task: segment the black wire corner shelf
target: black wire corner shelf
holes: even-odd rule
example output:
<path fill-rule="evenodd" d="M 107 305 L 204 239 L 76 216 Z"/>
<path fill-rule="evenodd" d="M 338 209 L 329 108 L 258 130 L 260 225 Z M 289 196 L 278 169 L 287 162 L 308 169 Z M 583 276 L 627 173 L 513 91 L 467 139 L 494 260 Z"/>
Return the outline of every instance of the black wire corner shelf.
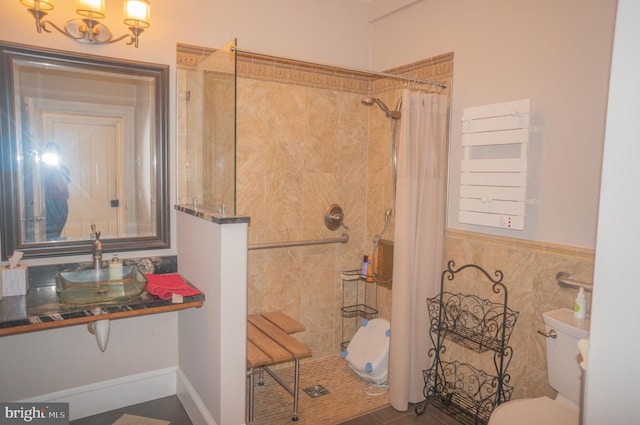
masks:
<path fill-rule="evenodd" d="M 349 344 L 351 339 L 359 327 L 362 319 L 370 320 L 378 317 L 379 312 L 378 308 L 378 285 L 367 281 L 367 277 L 361 274 L 361 270 L 348 270 L 341 273 L 341 282 L 343 294 L 341 311 L 342 321 L 342 336 L 341 349 L 345 350 Z M 349 292 L 347 288 L 352 289 Z"/>
<path fill-rule="evenodd" d="M 357 304 L 346 306 L 341 308 L 342 317 L 349 318 L 357 317 L 358 316 L 367 319 L 372 319 L 378 316 L 379 311 L 376 309 L 365 304 Z"/>
<path fill-rule="evenodd" d="M 420 416 L 430 403 L 465 425 L 486 425 L 492 411 L 500 404 L 509 400 L 513 392 L 513 387 L 509 385 L 510 375 L 506 373 L 514 352 L 508 344 L 519 314 L 507 306 L 508 299 L 506 286 L 502 283 L 503 273 L 497 269 L 493 277 L 478 265 L 468 264 L 454 270 L 455 261 L 449 261 L 446 269 L 442 272 L 440 294 L 427 300 L 430 324 L 429 336 L 433 345 L 428 354 L 433 358 L 432 366 L 423 372 L 425 385 L 423 392 L 426 400 L 416 405 L 415 411 Z M 490 283 L 493 293 L 503 297 L 499 303 L 473 295 L 445 292 L 445 281 L 453 281 L 462 270 L 475 270 L 480 272 L 481 280 Z M 443 361 L 440 356 L 447 350 L 444 344 L 446 339 L 479 353 L 492 352 L 495 374 L 488 373 L 469 364 L 456 361 Z"/>

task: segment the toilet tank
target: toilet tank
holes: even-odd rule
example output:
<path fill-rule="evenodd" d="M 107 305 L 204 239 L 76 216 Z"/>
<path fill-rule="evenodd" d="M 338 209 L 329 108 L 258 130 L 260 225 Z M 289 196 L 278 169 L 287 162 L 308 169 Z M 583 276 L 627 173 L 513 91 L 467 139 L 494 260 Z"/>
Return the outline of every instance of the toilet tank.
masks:
<path fill-rule="evenodd" d="M 557 334 L 556 338 L 546 338 L 547 364 L 549 385 L 557 391 L 559 395 L 575 403 L 579 403 L 581 386 L 582 370 L 579 365 L 582 359 L 577 345 L 579 340 L 588 337 L 590 323 L 589 319 L 576 319 L 572 310 L 564 308 L 542 313 L 547 333 L 554 329 Z"/>

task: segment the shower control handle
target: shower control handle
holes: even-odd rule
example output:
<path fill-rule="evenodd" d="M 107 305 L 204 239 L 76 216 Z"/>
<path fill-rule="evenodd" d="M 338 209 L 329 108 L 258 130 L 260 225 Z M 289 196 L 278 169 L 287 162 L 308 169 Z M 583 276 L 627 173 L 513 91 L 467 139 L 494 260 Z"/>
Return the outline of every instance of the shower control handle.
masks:
<path fill-rule="evenodd" d="M 548 332 L 546 332 L 540 329 L 538 329 L 537 332 L 542 335 L 548 338 L 553 338 L 553 339 L 557 338 L 557 333 L 556 331 L 552 329 Z"/>
<path fill-rule="evenodd" d="M 348 227 L 344 223 L 344 213 L 341 207 L 336 204 L 332 204 L 326 210 L 324 219 L 326 227 L 330 230 L 335 230 L 341 226 L 348 230 Z"/>
<path fill-rule="evenodd" d="M 348 229 L 348 226 L 345 225 L 343 221 L 343 217 L 342 216 L 338 214 L 334 214 L 329 217 L 330 220 L 333 221 L 340 223 L 338 224 L 340 225 L 346 229 Z"/>

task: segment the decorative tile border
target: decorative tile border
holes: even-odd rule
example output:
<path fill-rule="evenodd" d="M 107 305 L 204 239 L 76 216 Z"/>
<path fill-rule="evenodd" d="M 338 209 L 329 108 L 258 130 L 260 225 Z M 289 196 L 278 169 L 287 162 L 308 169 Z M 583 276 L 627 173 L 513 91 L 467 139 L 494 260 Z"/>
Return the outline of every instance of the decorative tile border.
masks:
<path fill-rule="evenodd" d="M 307 64 L 285 59 L 266 58 L 248 53 L 240 53 L 237 58 L 237 73 L 239 77 L 341 91 L 346 92 L 367 93 L 402 87 L 405 82 L 391 78 L 382 77 L 367 73 L 318 64 Z M 441 55 L 385 71 L 389 73 L 420 79 L 444 81 L 450 87 L 453 74 L 453 52 Z M 177 44 L 177 69 L 189 70 L 194 68 L 203 60 L 217 50 L 183 44 Z"/>
<path fill-rule="evenodd" d="M 447 88 L 443 91 L 449 90 L 452 84 L 453 74 L 453 60 L 454 56 L 453 52 L 443 54 L 384 71 L 387 73 L 401 75 L 405 77 L 414 78 L 422 80 L 435 80 L 447 83 Z M 401 88 L 406 82 L 389 78 L 377 78 L 372 84 L 372 92 L 377 92 L 392 89 Z"/>
<path fill-rule="evenodd" d="M 472 232 L 455 229 L 447 229 L 446 233 L 446 237 L 451 239 L 466 240 L 502 246 L 519 250 L 557 255 L 588 262 L 594 262 L 595 258 L 595 250 L 551 243 L 519 239 Z"/>
<path fill-rule="evenodd" d="M 200 47 L 192 45 L 182 44 L 178 43 L 176 48 L 177 52 L 177 68 L 180 69 L 189 70 L 194 68 L 205 58 L 217 50 L 204 47 Z"/>

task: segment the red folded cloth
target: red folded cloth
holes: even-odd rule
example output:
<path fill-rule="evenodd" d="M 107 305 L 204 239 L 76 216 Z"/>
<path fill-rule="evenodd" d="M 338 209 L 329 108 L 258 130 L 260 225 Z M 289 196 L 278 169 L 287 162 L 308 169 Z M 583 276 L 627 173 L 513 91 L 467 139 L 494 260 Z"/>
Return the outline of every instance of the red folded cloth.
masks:
<path fill-rule="evenodd" d="M 168 274 L 146 274 L 145 276 L 148 282 L 146 288 L 148 292 L 159 297 L 164 300 L 168 300 L 172 298 L 172 294 L 178 294 L 184 296 L 190 296 L 200 294 L 201 292 L 187 283 L 178 273 L 172 273 Z"/>

